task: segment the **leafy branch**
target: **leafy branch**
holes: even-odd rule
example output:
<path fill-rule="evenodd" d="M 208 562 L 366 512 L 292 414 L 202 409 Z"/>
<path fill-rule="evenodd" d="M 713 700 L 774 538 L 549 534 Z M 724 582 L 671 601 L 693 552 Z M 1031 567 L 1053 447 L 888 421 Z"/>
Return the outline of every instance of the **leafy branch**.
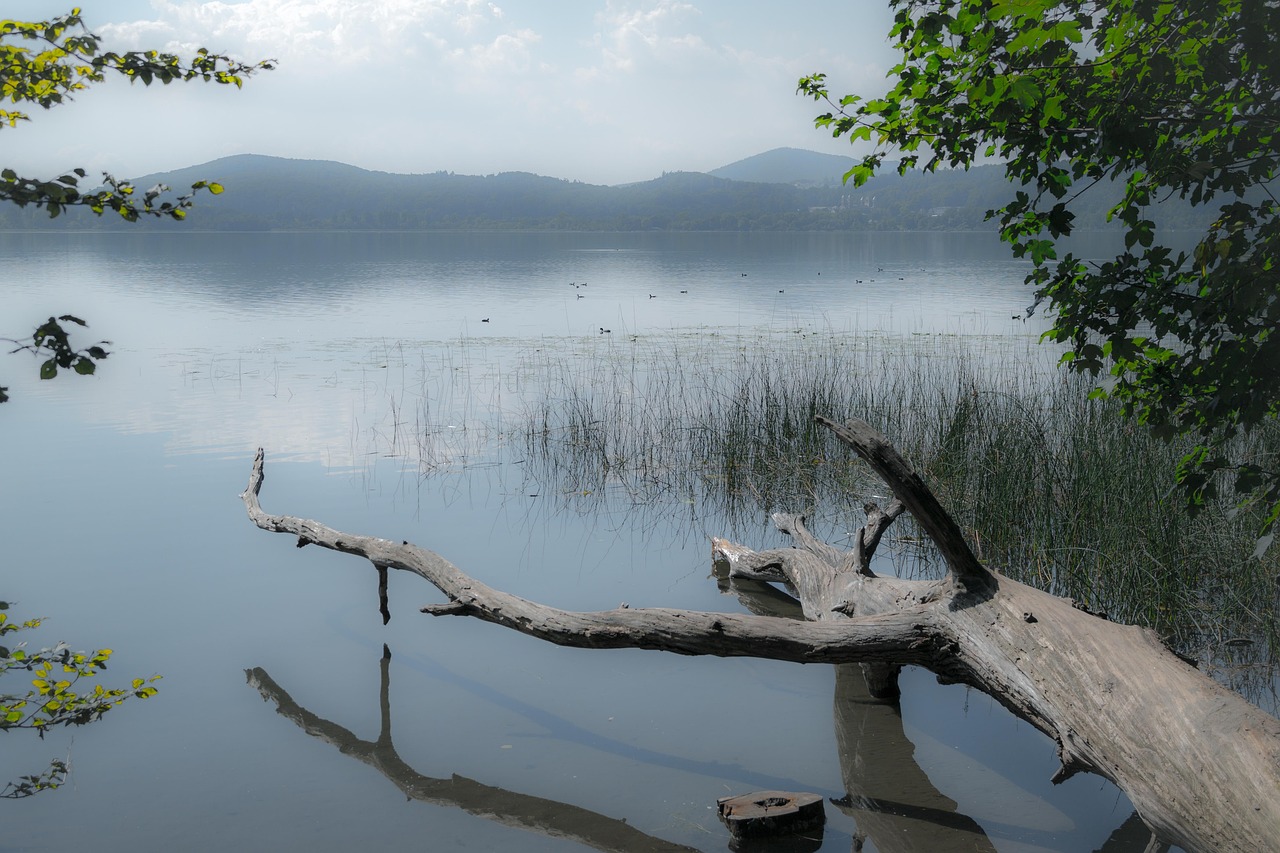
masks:
<path fill-rule="evenodd" d="M 40 23 L 0 19 L 0 101 L 35 104 L 46 109 L 62 104 L 75 94 L 105 80 L 108 72 L 120 74 L 130 81 L 144 84 L 198 81 L 241 87 L 245 78 L 257 72 L 274 68 L 274 60 L 244 63 L 200 47 L 190 60 L 153 50 L 118 53 L 101 51 L 101 38 L 86 29 L 79 7 L 68 13 Z M 31 117 L 18 110 L 0 110 L 0 126 L 13 127 Z"/>
<path fill-rule="evenodd" d="M 8 782 L 0 791 L 0 798 L 9 799 L 22 799 L 33 795 L 43 790 L 56 789 L 64 783 L 70 769 L 68 763 L 59 759 L 53 759 L 46 770 L 41 773 L 21 776 L 15 781 Z"/>
<path fill-rule="evenodd" d="M 108 358 L 109 352 L 103 348 L 110 341 L 103 341 L 79 351 L 71 346 L 69 332 L 61 325 L 66 322 L 87 328 L 87 322 L 75 316 L 67 314 L 56 318 L 51 317 L 34 331 L 31 343 L 24 343 L 11 339 L 3 339 L 18 345 L 11 353 L 28 351 L 37 356 L 47 353 L 48 357 L 40 366 L 40 379 L 51 379 L 56 377 L 59 368 L 69 369 L 80 375 L 92 375 L 96 369 L 96 362 Z M 0 402 L 7 402 L 6 388 L 0 386 Z"/>
<path fill-rule="evenodd" d="M 902 58 L 890 71 L 891 88 L 882 98 L 833 97 L 822 73 L 800 79 L 797 90 L 830 108 L 814 120 L 817 127 L 874 147 L 845 177 L 861 186 L 894 154 L 898 171 L 968 168 L 990 157 L 1002 161 L 1013 191 L 1007 204 L 988 213 L 1015 255 L 1032 261 L 1026 280 L 1054 320 L 1046 339 L 1070 347 L 1063 360 L 1069 369 L 1101 378 L 1098 394 L 1118 398 L 1130 414 L 1162 437 L 1192 436 L 1199 445 L 1184 461 L 1179 481 L 1193 510 L 1223 481 L 1243 500 L 1265 500 L 1271 508 L 1260 534 L 1265 545 L 1280 517 L 1280 467 L 1269 457 L 1241 458 L 1241 437 L 1280 412 L 1280 335 L 1280 210 L 1270 186 L 1280 173 L 1274 92 L 1280 91 L 1280 66 L 1273 47 L 1280 34 L 1277 4 L 1230 0 L 1189 0 L 1177 3 L 1138 0 L 890 0 L 896 14 L 891 36 Z M 1125 250 L 1102 264 L 1087 264 L 1058 248 L 1077 226 L 1073 204 L 1084 191 L 1114 193 L 1107 220 L 1124 231 Z M 1209 223 L 1192 251 L 1174 252 L 1152 216 L 1158 202 L 1173 197 L 1207 209 Z"/>
<path fill-rule="evenodd" d="M 0 20 L 0 128 L 14 128 L 32 117 L 20 108 L 31 103 L 47 110 L 62 105 L 114 73 L 142 85 L 193 81 L 241 87 L 246 77 L 275 67 L 274 59 L 248 63 L 200 47 L 190 59 L 153 50 L 120 53 L 102 50 L 101 38 L 86 29 L 79 7 L 45 22 Z M 109 210 L 131 223 L 147 217 L 184 220 L 196 194 L 204 189 L 216 196 L 224 187 L 213 181 L 196 181 L 185 195 L 170 196 L 171 188 L 161 183 L 140 192 L 132 183 L 104 172 L 100 186 L 86 188 L 82 186 L 88 172 L 78 167 L 52 179 L 21 176 L 12 168 L 0 169 L 0 202 L 45 209 L 52 219 L 70 208 L 84 208 L 101 217 Z M 56 377 L 59 368 L 90 376 L 107 353 L 101 342 L 84 350 L 72 349 L 64 323 L 87 325 L 72 314 L 50 319 L 36 329 L 31 342 L 17 348 L 48 356 L 39 368 L 42 380 Z M 0 404 L 8 400 L 7 388 L 0 386 Z"/>
<path fill-rule="evenodd" d="M 100 719 L 110 710 L 131 698 L 147 699 L 158 693 L 153 683 L 161 677 L 134 678 L 128 688 L 110 688 L 95 683 L 91 688 L 79 686 L 82 681 L 93 679 L 106 669 L 113 650 L 75 651 L 65 643 L 28 652 L 25 641 L 11 646 L 6 640 L 0 647 L 0 677 L 18 671 L 31 674 L 30 689 L 21 694 L 0 693 L 0 732 L 21 729 L 35 730 L 41 737 L 52 728 L 84 725 Z M 0 796 L 15 798 L 26 796 L 43 789 L 57 787 L 68 772 L 66 762 L 54 761 L 44 774 L 21 777 L 0 790 Z M 0 602 L 0 641 L 12 634 L 39 628 L 43 619 L 29 619 L 19 623 L 8 619 L 9 602 Z"/>

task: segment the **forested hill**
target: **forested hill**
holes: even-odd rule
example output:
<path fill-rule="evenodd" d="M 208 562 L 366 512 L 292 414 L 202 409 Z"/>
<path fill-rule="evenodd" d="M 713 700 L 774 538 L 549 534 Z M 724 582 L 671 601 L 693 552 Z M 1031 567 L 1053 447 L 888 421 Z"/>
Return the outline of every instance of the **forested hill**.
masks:
<path fill-rule="evenodd" d="M 216 197 L 202 192 L 185 223 L 155 222 L 154 227 L 220 230 L 363 229 L 390 230 L 477 229 L 606 230 L 918 230 L 983 228 L 984 212 L 1007 201 L 1011 191 L 998 165 L 960 172 L 879 176 L 860 189 L 842 185 L 839 177 L 849 160 L 792 149 L 780 149 L 715 170 L 740 179 L 677 171 L 646 182 L 610 187 L 515 172 L 476 177 L 443 172 L 410 175 L 371 171 L 336 162 L 239 155 L 172 172 L 142 176 L 133 181 L 140 190 L 161 182 L 180 189 L 200 180 L 220 181 L 226 192 Z M 54 228 L 101 229 L 131 227 L 109 213 L 101 219 L 79 209 L 51 221 L 42 210 L 0 209 L 0 227 L 8 229 Z"/>
<path fill-rule="evenodd" d="M 855 158 L 832 155 L 792 148 L 777 148 L 712 170 L 707 173 L 715 177 L 738 181 L 796 184 L 800 186 L 821 187 L 836 187 L 842 182 L 842 176 L 858 162 Z"/>

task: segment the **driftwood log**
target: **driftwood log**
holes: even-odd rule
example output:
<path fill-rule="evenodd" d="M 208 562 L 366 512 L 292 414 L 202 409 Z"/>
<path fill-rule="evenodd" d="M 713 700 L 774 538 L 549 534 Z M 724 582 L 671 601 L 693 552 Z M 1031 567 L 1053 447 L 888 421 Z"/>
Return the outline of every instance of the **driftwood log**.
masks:
<path fill-rule="evenodd" d="M 918 664 L 945 680 L 979 688 L 1056 741 L 1061 765 L 1055 781 L 1085 770 L 1107 778 L 1124 791 L 1153 834 L 1152 850 L 1170 842 L 1197 853 L 1280 849 L 1280 722 L 1170 653 L 1152 631 L 1096 618 L 1066 600 L 1013 581 L 985 567 L 973 556 L 956 524 L 884 436 L 860 420 L 839 424 L 819 418 L 882 477 L 895 496 L 887 508 L 868 507 L 868 522 L 848 554 L 814 538 L 799 518 L 777 514 L 774 525 L 791 536 L 797 547 L 759 552 L 722 540 L 713 540 L 713 553 L 737 577 L 784 583 L 796 592 L 806 620 L 651 608 L 579 613 L 546 606 L 485 586 L 437 554 L 411 544 L 340 532 L 311 520 L 266 514 L 259 504 L 264 458 L 259 450 L 244 499 L 249 516 L 260 529 L 296 535 L 298 547 L 311 544 L 367 558 L 383 575 L 388 568 L 417 573 L 444 593 L 449 602 L 421 608 L 428 615 L 468 615 L 562 645 L 593 648 L 647 648 L 692 655 L 745 656 L 813 663 L 862 664 L 878 694 L 892 693 L 897 666 Z M 873 574 L 869 560 L 886 528 L 904 511 L 909 512 L 945 558 L 948 573 L 939 581 L 907 581 Z"/>

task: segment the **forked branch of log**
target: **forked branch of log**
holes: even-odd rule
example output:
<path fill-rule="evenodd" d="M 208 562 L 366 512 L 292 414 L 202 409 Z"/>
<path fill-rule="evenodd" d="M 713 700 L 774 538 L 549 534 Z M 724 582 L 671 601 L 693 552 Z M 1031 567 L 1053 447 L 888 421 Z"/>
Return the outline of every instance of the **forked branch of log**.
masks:
<path fill-rule="evenodd" d="M 822 416 L 816 421 L 831 430 L 840 441 L 856 451 L 885 482 L 933 542 L 944 558 L 951 576 L 960 587 L 976 592 L 989 589 L 993 580 L 991 574 L 977 559 L 969 548 L 958 526 L 917 474 L 898 453 L 886 437 L 863 421 L 853 419 L 841 425 Z"/>
<path fill-rule="evenodd" d="M 1158 838 L 1193 851 L 1251 851 L 1280 848 L 1280 722 L 1217 684 L 1169 652 L 1151 631 L 1101 620 L 1059 598 L 993 573 L 976 559 L 954 521 L 884 436 L 860 420 L 839 424 L 819 418 L 844 443 L 853 449 L 885 480 L 895 498 L 883 512 L 873 507 L 850 555 L 816 539 L 795 516 L 778 515 L 773 521 L 799 547 L 758 553 L 722 540 L 713 540 L 714 557 L 729 561 L 738 576 L 786 583 L 797 593 L 807 621 L 760 616 L 649 608 L 576 613 L 543 605 L 485 586 L 436 553 L 410 544 L 341 532 L 307 519 L 265 514 L 257 500 L 265 474 L 260 450 L 244 498 L 249 517 L 263 530 L 293 534 L 299 541 L 363 557 L 379 568 L 414 572 L 437 587 L 449 602 L 422 608 L 429 615 L 468 615 L 562 645 L 595 648 L 647 648 L 692 655 L 747 656 L 803 662 L 925 666 L 945 681 L 961 682 L 982 690 L 1056 740 L 1062 765 L 1057 780 L 1088 769 L 1117 783 Z M 911 582 L 873 574 L 869 561 L 882 534 L 905 507 L 945 559 L 949 571 L 943 580 Z"/>

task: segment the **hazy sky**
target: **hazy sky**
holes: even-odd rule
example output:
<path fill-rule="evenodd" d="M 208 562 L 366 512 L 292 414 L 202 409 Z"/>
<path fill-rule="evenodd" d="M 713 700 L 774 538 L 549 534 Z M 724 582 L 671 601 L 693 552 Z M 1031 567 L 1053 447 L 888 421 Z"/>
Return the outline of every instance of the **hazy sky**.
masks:
<path fill-rule="evenodd" d="M 891 17 L 883 0 L 499 0 L 64 0 L 3 0 L 4 16 L 37 21 L 68 11 L 75 1 L 108 50 L 152 48 L 188 53 L 200 46 L 246 59 L 276 58 L 280 68 L 247 82 L 243 90 L 194 84 L 148 88 L 112 80 L 49 112 L 35 110 L 32 122 L 0 131 L 0 165 L 38 176 L 79 165 L 127 176 L 196 164 L 239 152 L 336 161 L 395 172 L 451 171 L 473 174 L 518 170 L 597 183 L 618 183 L 655 177 L 663 171 L 708 170 L 775 147 L 788 146 L 845 154 L 851 147 L 812 127 L 817 105 L 794 94 L 798 77 L 822 69 L 840 92 L 880 92 L 893 57 L 885 43 Z"/>

